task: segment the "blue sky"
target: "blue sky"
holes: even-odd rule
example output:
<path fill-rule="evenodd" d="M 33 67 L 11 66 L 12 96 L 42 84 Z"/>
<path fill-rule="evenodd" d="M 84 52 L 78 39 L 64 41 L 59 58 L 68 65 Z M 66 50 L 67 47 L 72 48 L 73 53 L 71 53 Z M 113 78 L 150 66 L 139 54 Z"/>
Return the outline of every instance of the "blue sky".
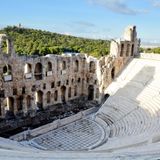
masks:
<path fill-rule="evenodd" d="M 25 27 L 36 28 L 49 31 L 67 34 L 84 37 L 95 38 L 107 39 L 120 37 L 124 29 L 127 25 L 137 25 L 138 35 L 144 41 L 156 43 L 160 43 L 160 0 L 0 0 L 0 28 L 4 27 L 8 25 L 17 25 L 20 23 Z"/>

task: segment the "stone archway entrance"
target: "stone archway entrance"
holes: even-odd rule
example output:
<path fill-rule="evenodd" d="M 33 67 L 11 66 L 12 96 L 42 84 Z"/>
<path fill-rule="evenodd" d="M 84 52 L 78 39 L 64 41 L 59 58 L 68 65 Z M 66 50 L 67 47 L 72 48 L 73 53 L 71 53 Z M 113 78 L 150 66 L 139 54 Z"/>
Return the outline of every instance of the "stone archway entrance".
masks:
<path fill-rule="evenodd" d="M 14 113 L 14 101 L 13 97 L 7 97 L 6 101 L 7 99 L 7 110 L 8 110 Z"/>
<path fill-rule="evenodd" d="M 17 109 L 18 111 L 22 111 L 23 109 L 23 97 L 21 96 L 16 99 L 17 103 Z"/>
<path fill-rule="evenodd" d="M 112 81 L 115 77 L 115 67 L 113 67 L 111 71 L 111 75 Z"/>
<path fill-rule="evenodd" d="M 34 74 L 35 76 L 36 81 L 37 80 L 41 80 L 42 78 L 43 73 L 41 72 L 43 72 L 42 69 L 42 64 L 41 63 L 37 63 L 35 66 Z"/>
<path fill-rule="evenodd" d="M 27 109 L 30 109 L 31 107 L 31 96 L 28 95 L 26 98 Z"/>
<path fill-rule="evenodd" d="M 49 90 L 46 95 L 47 103 L 47 104 L 51 102 L 51 92 Z"/>
<path fill-rule="evenodd" d="M 41 91 L 37 91 L 36 94 L 36 104 L 39 109 L 43 109 L 43 92 Z"/>
<path fill-rule="evenodd" d="M 11 119 L 15 118 L 14 113 L 14 98 L 12 97 L 8 97 L 4 99 L 3 104 L 4 105 L 5 113 L 4 112 L 5 115 L 6 120 L 7 119 Z"/>
<path fill-rule="evenodd" d="M 66 88 L 67 87 L 63 86 L 61 88 L 61 99 L 63 103 L 66 102 L 66 96 L 65 98 L 66 92 Z"/>
<path fill-rule="evenodd" d="M 0 100 L 0 117 L 2 115 L 2 111 L 1 104 L 1 98 Z"/>
<path fill-rule="evenodd" d="M 93 85 L 89 85 L 88 90 L 88 100 L 93 100 L 94 98 L 94 86 Z"/>
<path fill-rule="evenodd" d="M 134 56 L 134 45 L 133 43 L 131 50 L 131 56 Z"/>

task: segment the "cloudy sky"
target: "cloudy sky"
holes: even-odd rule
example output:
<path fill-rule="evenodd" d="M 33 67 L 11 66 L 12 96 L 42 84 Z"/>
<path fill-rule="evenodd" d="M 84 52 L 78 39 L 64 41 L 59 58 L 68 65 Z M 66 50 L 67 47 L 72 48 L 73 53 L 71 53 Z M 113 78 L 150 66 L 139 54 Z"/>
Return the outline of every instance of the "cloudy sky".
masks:
<path fill-rule="evenodd" d="M 0 28 L 4 27 L 7 25 L 17 25 L 20 23 L 25 27 L 36 28 L 49 31 L 67 34 L 84 37 L 93 38 L 109 39 L 114 38 L 121 37 L 124 27 L 128 25 L 136 25 L 138 30 L 138 34 L 143 42 L 160 43 L 160 0 L 0 0 Z"/>

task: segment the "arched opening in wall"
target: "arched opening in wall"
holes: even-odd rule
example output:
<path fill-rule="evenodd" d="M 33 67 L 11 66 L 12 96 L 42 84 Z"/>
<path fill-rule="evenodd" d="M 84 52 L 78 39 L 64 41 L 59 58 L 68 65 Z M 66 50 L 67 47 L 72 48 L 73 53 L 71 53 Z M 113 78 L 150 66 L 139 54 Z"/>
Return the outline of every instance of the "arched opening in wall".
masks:
<path fill-rule="evenodd" d="M 61 81 L 58 81 L 57 84 L 58 87 L 60 87 L 61 83 Z"/>
<path fill-rule="evenodd" d="M 26 65 L 25 63 L 24 70 L 25 75 L 27 73 L 31 73 L 32 71 L 32 69 L 31 64 L 27 63 Z"/>
<path fill-rule="evenodd" d="M 110 93 L 109 95 L 108 93 L 104 95 L 104 99 L 106 100 L 110 97 Z"/>
<path fill-rule="evenodd" d="M 26 103 L 28 111 L 31 107 L 31 96 L 29 94 L 26 98 Z"/>
<path fill-rule="evenodd" d="M 93 85 L 89 85 L 88 90 L 88 100 L 93 100 L 94 98 L 94 86 Z"/>
<path fill-rule="evenodd" d="M 120 56 L 123 57 L 124 48 L 124 44 L 121 44 L 121 47 Z"/>
<path fill-rule="evenodd" d="M 82 61 L 82 68 L 85 68 L 86 66 L 86 58 L 83 58 Z"/>
<path fill-rule="evenodd" d="M 62 70 L 66 70 L 66 61 L 62 61 Z"/>
<path fill-rule="evenodd" d="M 96 97 L 98 100 L 99 96 L 99 89 L 97 87 L 96 92 Z"/>
<path fill-rule="evenodd" d="M 48 62 L 47 69 L 47 71 L 52 71 L 52 63 L 50 62 Z"/>
<path fill-rule="evenodd" d="M 24 70 L 25 78 L 27 78 L 27 79 L 32 77 L 32 68 L 31 64 L 27 63 L 26 65 L 25 63 Z"/>
<path fill-rule="evenodd" d="M 16 99 L 17 105 L 17 111 L 22 111 L 23 109 L 23 96 L 21 96 Z"/>
<path fill-rule="evenodd" d="M 36 97 L 36 104 L 39 109 L 43 109 L 43 92 L 41 91 L 37 91 L 35 95 Z"/>
<path fill-rule="evenodd" d="M 4 103 L 5 113 L 6 114 L 5 117 L 6 119 L 10 119 L 15 118 L 14 113 L 14 98 L 12 97 L 8 97 L 4 100 L 3 105 Z"/>
<path fill-rule="evenodd" d="M 69 80 L 67 78 L 66 83 L 66 85 L 69 85 Z"/>
<path fill-rule="evenodd" d="M 129 56 L 130 50 L 130 44 L 127 44 L 126 55 L 127 56 Z"/>
<path fill-rule="evenodd" d="M 8 101 L 8 97 L 6 98 L 2 101 L 2 109 L 5 116 L 9 110 Z"/>
<path fill-rule="evenodd" d="M 95 73 L 96 65 L 95 67 L 95 62 L 91 61 L 89 64 L 89 72 L 91 73 Z"/>
<path fill-rule="evenodd" d="M 2 115 L 2 111 L 1 104 L 1 100 L 0 102 L 0 116 Z"/>
<path fill-rule="evenodd" d="M 77 86 L 75 86 L 74 89 L 74 96 L 77 96 Z"/>
<path fill-rule="evenodd" d="M 73 84 L 74 83 L 74 79 L 72 77 L 71 83 Z"/>
<path fill-rule="evenodd" d="M 71 87 L 69 87 L 68 92 L 68 98 L 71 98 Z"/>
<path fill-rule="evenodd" d="M 22 94 L 25 94 L 26 92 L 26 87 L 24 87 L 26 86 L 22 87 Z"/>
<path fill-rule="evenodd" d="M 78 78 L 77 82 L 80 83 L 81 82 L 81 78 Z"/>
<path fill-rule="evenodd" d="M 11 74 L 11 72 L 12 70 L 10 65 L 5 65 L 3 68 L 3 75 L 7 75 Z"/>
<path fill-rule="evenodd" d="M 88 84 L 90 80 L 90 79 L 88 77 L 86 80 Z"/>
<path fill-rule="evenodd" d="M 61 65 L 58 59 L 57 61 L 57 65 L 56 66 L 57 72 L 61 69 Z"/>
<path fill-rule="evenodd" d="M 14 112 L 14 98 L 12 97 L 10 97 L 6 100 L 8 100 L 7 103 L 8 108 L 7 106 L 7 108 L 12 112 Z"/>
<path fill-rule="evenodd" d="M 43 73 L 41 72 L 43 72 L 42 69 L 42 64 L 41 63 L 37 63 L 35 66 L 34 74 L 35 76 L 36 81 L 37 80 L 41 80 L 42 78 Z"/>
<path fill-rule="evenodd" d="M 133 42 L 136 35 L 136 26 L 134 26 L 133 29 L 132 38 L 132 40 Z"/>
<path fill-rule="evenodd" d="M 54 94 L 54 100 L 57 101 L 58 99 L 58 91 L 56 90 Z"/>
<path fill-rule="evenodd" d="M 3 75 L 4 81 L 11 81 L 12 79 L 12 69 L 10 65 L 5 65 L 3 68 Z"/>
<path fill-rule="evenodd" d="M 131 55 L 132 56 L 134 56 L 134 44 L 132 44 Z"/>
<path fill-rule="evenodd" d="M 79 70 L 79 61 L 77 59 L 75 62 L 75 72 L 78 72 Z"/>
<path fill-rule="evenodd" d="M 115 77 L 115 67 L 113 67 L 111 71 L 111 75 L 112 81 Z"/>
<path fill-rule="evenodd" d="M 52 64 L 53 63 L 49 62 L 48 61 L 47 68 L 46 76 L 51 76 L 52 74 Z"/>
<path fill-rule="evenodd" d="M 0 98 L 5 98 L 5 90 L 4 89 L 0 89 Z"/>
<path fill-rule="evenodd" d="M 106 93 L 103 98 L 101 102 L 102 104 L 106 102 L 105 101 L 110 97 L 110 94 Z"/>
<path fill-rule="evenodd" d="M 63 86 L 61 88 L 61 99 L 63 103 L 66 101 L 65 94 L 66 96 L 66 88 L 67 87 Z"/>
<path fill-rule="evenodd" d="M 47 98 L 46 96 L 47 100 L 48 105 L 51 101 L 51 92 L 49 90 L 47 93 Z"/>
<path fill-rule="evenodd" d="M 43 86 L 43 90 L 47 89 L 46 88 L 46 83 L 44 83 Z"/>
<path fill-rule="evenodd" d="M 51 82 L 51 88 L 54 88 L 55 86 L 55 82 Z"/>
<path fill-rule="evenodd" d="M 85 87 L 86 82 L 84 77 L 82 80 L 82 95 L 83 95 Z"/>

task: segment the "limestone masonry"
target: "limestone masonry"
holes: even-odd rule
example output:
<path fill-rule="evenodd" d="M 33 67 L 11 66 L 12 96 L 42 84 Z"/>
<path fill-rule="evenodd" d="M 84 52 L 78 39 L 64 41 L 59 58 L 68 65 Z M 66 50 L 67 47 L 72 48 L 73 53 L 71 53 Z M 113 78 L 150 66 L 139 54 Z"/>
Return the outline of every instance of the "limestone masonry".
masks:
<path fill-rule="evenodd" d="M 24 116 L 28 114 L 36 115 L 37 111 L 43 110 L 50 106 L 60 103 L 65 103 L 70 100 L 81 97 L 81 96 L 85 96 L 90 100 L 95 100 L 100 103 L 104 96 L 104 91 L 106 88 L 123 68 L 128 61 L 133 57 L 138 55 L 139 41 L 137 38 L 136 27 L 134 26 L 128 26 L 125 30 L 123 39 L 116 40 L 112 40 L 110 48 L 110 55 L 98 59 L 88 56 L 84 54 L 66 54 L 59 56 L 60 55 L 33 56 L 19 56 L 15 53 L 14 48 L 13 42 L 7 35 L 3 34 L 0 35 L 0 115 L 2 119 L 8 116 L 20 114 Z M 7 47 L 7 53 L 3 53 L 2 46 L 2 42 L 6 41 Z"/>
<path fill-rule="evenodd" d="M 12 41 L 5 35 L 1 35 L 1 47 L 6 41 L 7 46 L 5 54 L 3 46 L 1 50 L 1 59 L 0 63 L 1 83 L 0 101 L 1 107 L 0 130 L 0 136 L 9 135 L 7 139 L 0 137 L 0 159 L 9 160 L 26 160 L 39 160 L 43 158 L 48 160 L 52 159 L 79 160 L 98 160 L 126 160 L 133 159 L 137 160 L 156 159 L 160 159 L 160 58 L 160 54 L 155 54 L 139 53 L 140 40 L 137 39 L 136 26 L 126 27 L 123 39 L 116 40 L 112 40 L 110 48 L 110 55 L 98 59 L 79 54 L 65 54 L 61 56 L 53 55 L 48 55 L 44 57 L 29 57 L 16 55 L 13 49 Z M 67 117 L 61 114 L 60 106 Z M 15 132 L 21 128 L 21 131 Z"/>

